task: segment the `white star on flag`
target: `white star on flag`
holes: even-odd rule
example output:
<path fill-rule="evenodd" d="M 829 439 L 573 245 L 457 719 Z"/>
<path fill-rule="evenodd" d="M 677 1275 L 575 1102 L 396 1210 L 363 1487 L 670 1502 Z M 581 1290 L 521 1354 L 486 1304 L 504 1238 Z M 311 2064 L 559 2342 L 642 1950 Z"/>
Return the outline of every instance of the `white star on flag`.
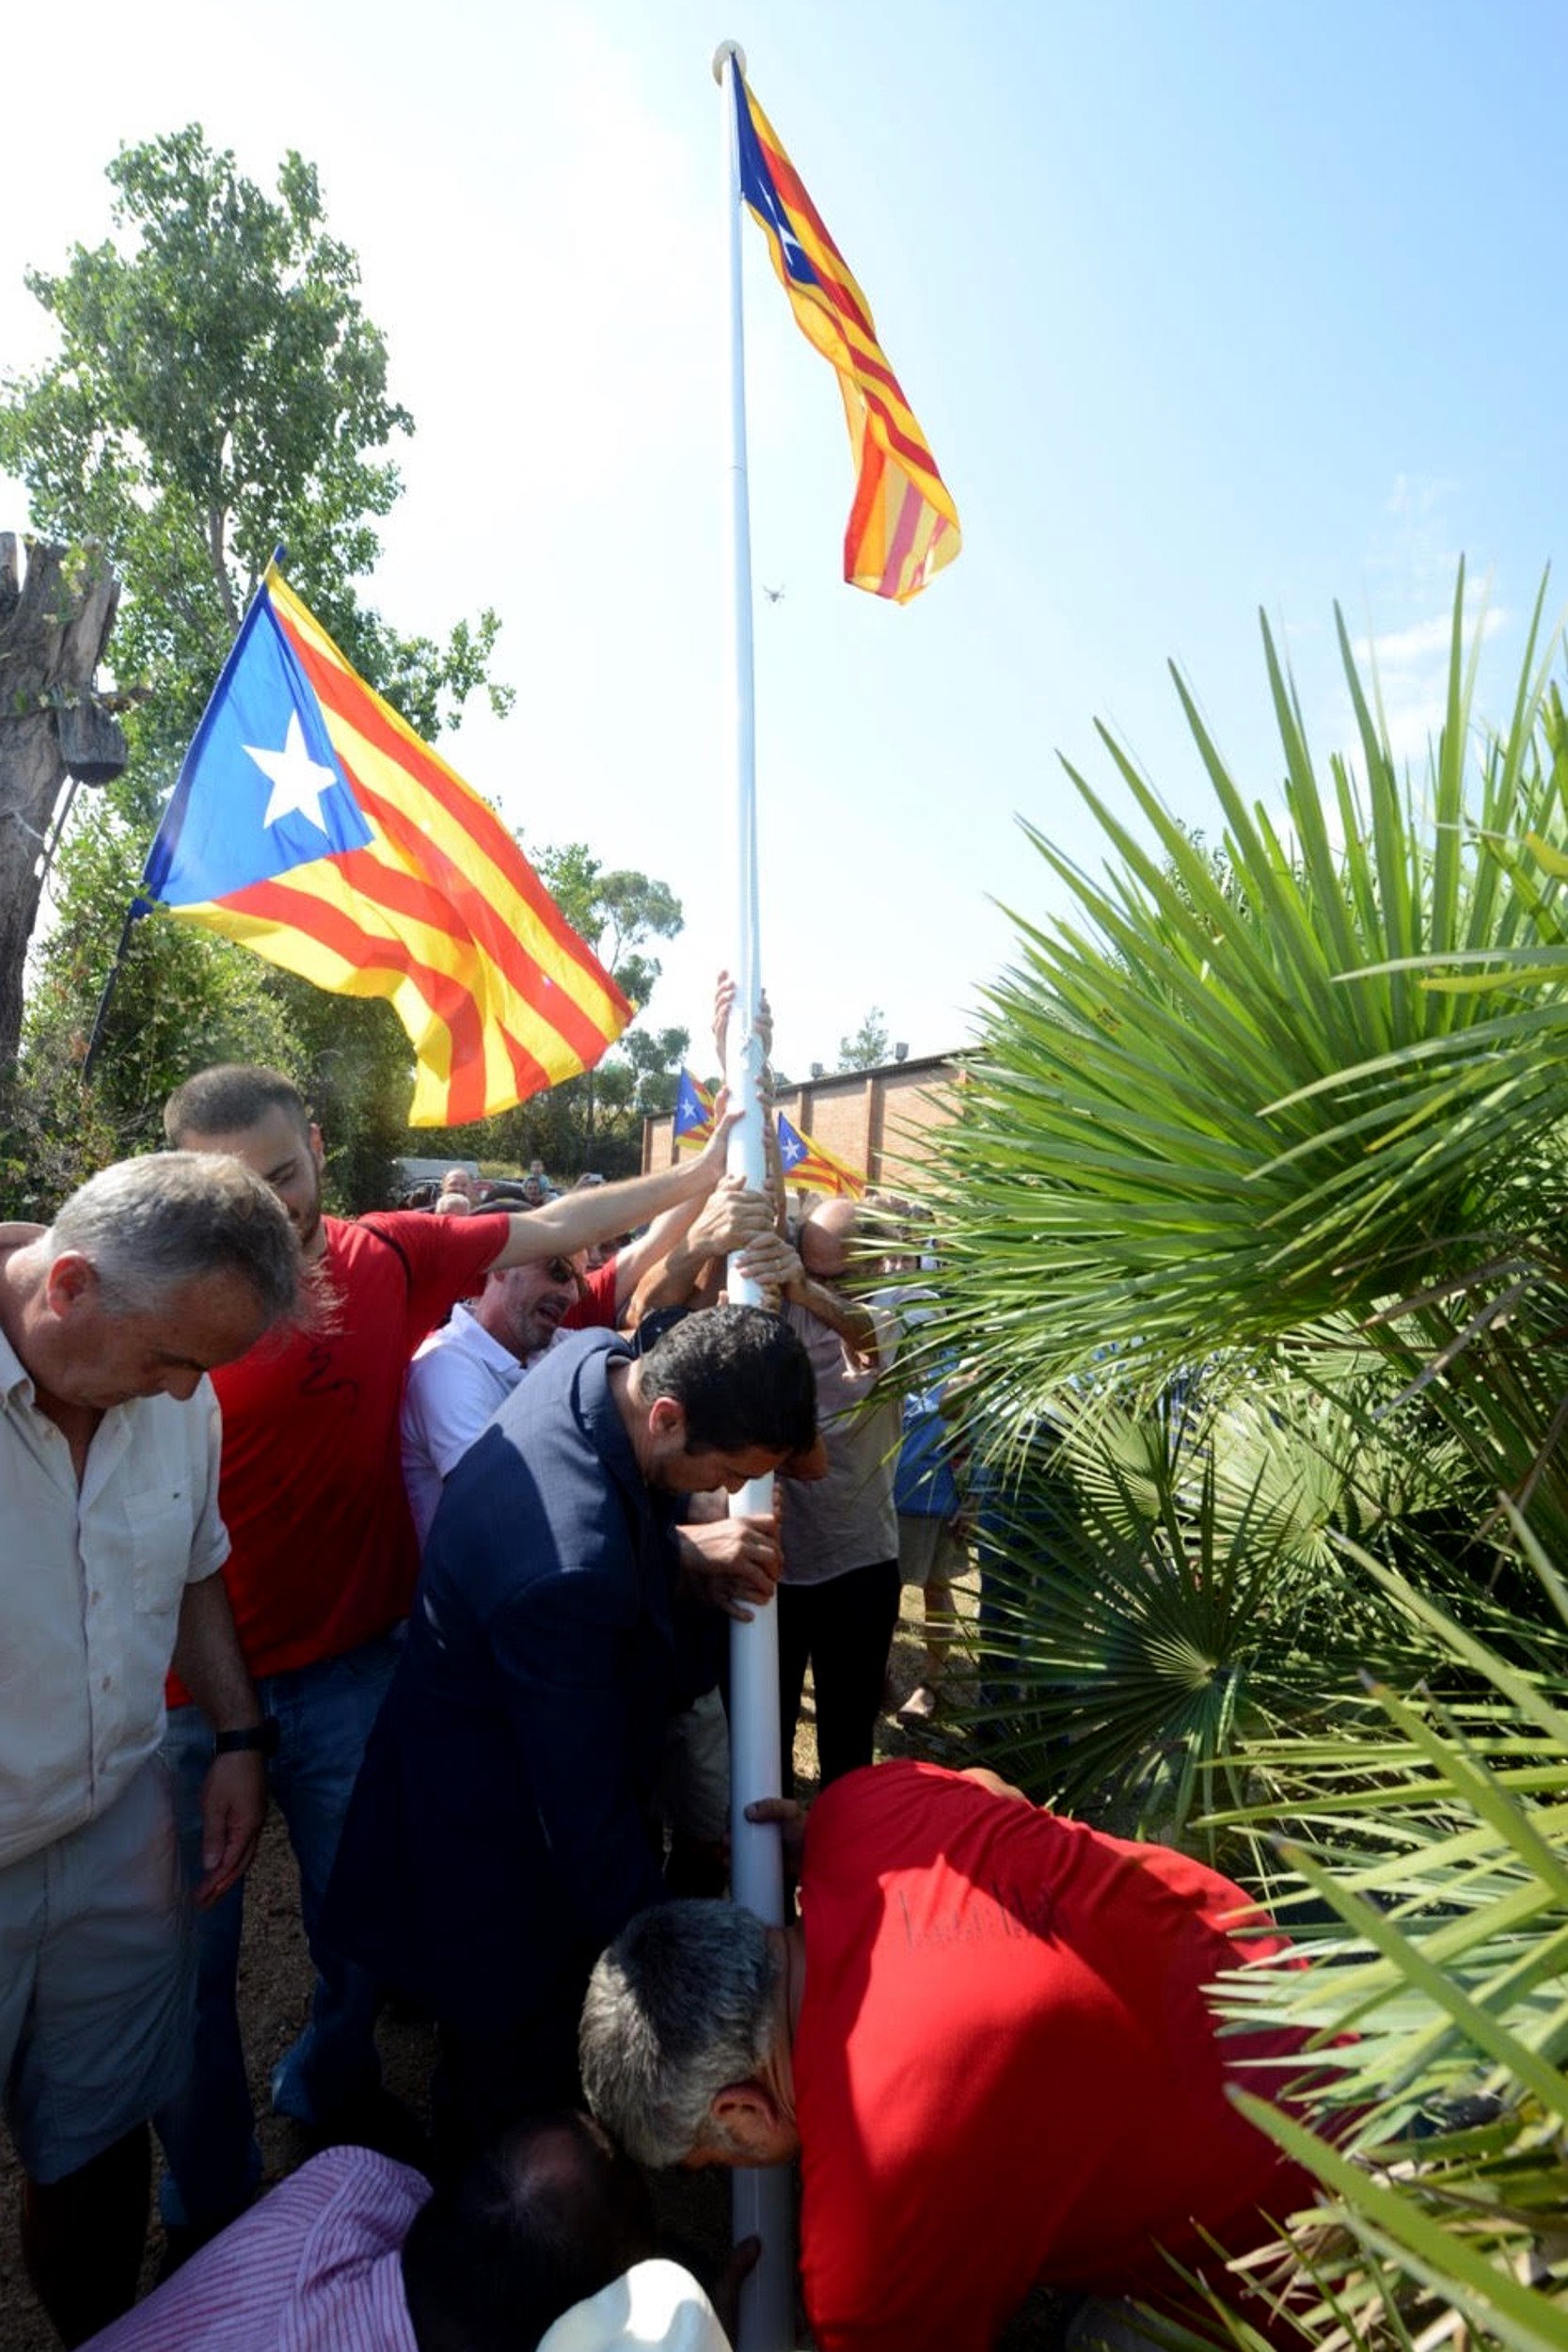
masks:
<path fill-rule="evenodd" d="M 304 814 L 325 834 L 328 831 L 321 814 L 321 796 L 340 783 L 336 770 L 312 759 L 306 744 L 298 711 L 291 711 L 284 746 L 280 751 L 245 745 L 245 750 L 271 779 L 271 790 L 262 823 L 270 828 L 288 814 Z"/>

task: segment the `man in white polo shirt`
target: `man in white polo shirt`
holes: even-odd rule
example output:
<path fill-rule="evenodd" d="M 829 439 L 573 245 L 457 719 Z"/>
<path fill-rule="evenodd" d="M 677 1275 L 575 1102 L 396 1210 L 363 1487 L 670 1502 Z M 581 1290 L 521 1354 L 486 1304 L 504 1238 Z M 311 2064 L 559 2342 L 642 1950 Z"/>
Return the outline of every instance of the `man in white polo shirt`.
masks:
<path fill-rule="evenodd" d="M 553 1342 L 578 1295 L 574 1263 L 564 1256 L 489 1272 L 474 1303 L 455 1305 L 449 1320 L 420 1344 L 410 1366 L 402 1406 L 401 1439 L 404 1482 L 420 1544 L 423 1546 L 448 1475 L 520 1380 L 529 1363 Z"/>
<path fill-rule="evenodd" d="M 76 2344 L 130 2304 L 139 2270 L 150 2185 L 149 2116 L 180 2084 L 190 2052 L 182 1985 L 180 1879 L 166 1775 L 157 1760 L 171 1659 L 216 1728 L 218 1752 L 203 1791 L 201 1901 L 213 1901 L 245 1870 L 266 1809 L 260 1717 L 218 1569 L 229 1549 L 216 1503 L 220 1429 L 208 1370 L 244 1353 L 299 1303 L 300 1259 L 288 1216 L 268 1187 L 235 1161 L 173 1153 L 120 1164 L 93 1179 L 64 1204 L 52 1227 L 0 1226 L 0 2077 L 7 2119 L 24 2169 L 23 2246 L 31 2280 L 63 2341 Z"/>
<path fill-rule="evenodd" d="M 686 1208 L 664 1214 L 642 1240 L 620 1253 L 608 1284 L 597 1279 L 605 1311 L 587 1311 L 578 1272 L 584 1261 L 560 1257 L 490 1271 L 473 1305 L 461 1304 L 415 1353 L 405 1383 L 401 1419 L 402 1457 L 406 1489 L 420 1546 L 424 1544 L 448 1477 L 537 1359 L 570 1328 L 625 1318 L 633 1327 L 642 1313 L 685 1302 L 705 1267 L 740 1249 L 742 1270 L 764 1283 L 772 1279 L 780 1247 L 771 1232 L 772 1204 L 766 1195 L 747 1189 L 741 1179 L 725 1177 L 695 1215 Z"/>

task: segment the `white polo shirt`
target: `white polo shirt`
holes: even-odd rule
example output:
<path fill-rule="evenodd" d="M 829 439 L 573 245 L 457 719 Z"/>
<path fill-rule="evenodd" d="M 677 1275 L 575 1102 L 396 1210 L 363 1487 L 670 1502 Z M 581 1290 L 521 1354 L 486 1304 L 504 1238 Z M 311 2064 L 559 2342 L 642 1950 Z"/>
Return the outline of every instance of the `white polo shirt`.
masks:
<path fill-rule="evenodd" d="M 216 1397 L 205 1376 L 188 1402 L 162 1395 L 131 1401 L 105 1412 L 91 1439 L 79 1488 L 66 1436 L 35 1406 L 33 1380 L 0 1332 L 0 1867 L 36 1851 L 106 1810 L 161 1742 L 165 1722 L 164 1692 L 184 1586 L 216 1572 L 230 1551 L 217 1503 L 221 1422 Z"/>
<path fill-rule="evenodd" d="M 421 1549 L 450 1473 L 522 1379 L 527 1367 L 488 1332 L 465 1304 L 455 1306 L 448 1322 L 420 1343 L 409 1366 L 401 1415 L 401 1446 L 405 1486 Z"/>

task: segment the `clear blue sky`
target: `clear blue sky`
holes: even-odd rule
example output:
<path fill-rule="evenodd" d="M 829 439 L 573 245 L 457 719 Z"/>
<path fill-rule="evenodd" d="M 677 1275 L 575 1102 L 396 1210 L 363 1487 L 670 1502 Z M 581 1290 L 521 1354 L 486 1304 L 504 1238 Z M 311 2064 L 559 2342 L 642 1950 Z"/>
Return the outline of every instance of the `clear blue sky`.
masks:
<path fill-rule="evenodd" d="M 728 0 L 277 0 L 261 14 L 150 0 L 132 13 L 87 0 L 64 57 L 34 11 L 11 33 L 6 201 L 0 208 L 0 356 L 25 363 L 48 346 L 20 274 L 104 232 L 114 147 L 197 118 L 260 179 L 294 145 L 320 167 L 334 230 L 360 252 L 368 307 L 390 338 L 394 389 L 419 421 L 374 593 L 400 627 L 435 629 L 489 601 L 503 614 L 500 667 L 520 691 L 510 721 L 473 720 L 445 749 L 533 840 L 586 839 L 603 858 L 671 880 L 689 913 L 653 1016 L 698 1027 L 731 928 L 718 722 L 721 382 L 716 40 L 743 41 L 754 87 L 873 304 L 884 343 L 959 505 L 966 551 L 912 607 L 897 612 L 842 586 L 837 563 L 852 473 L 832 375 L 798 334 L 747 223 L 755 577 L 785 592 L 756 610 L 765 952 L 784 1067 L 800 1075 L 875 1003 L 917 1055 L 961 1041 L 979 989 L 1009 957 L 998 898 L 1037 919 L 1060 902 L 1014 823 L 1021 811 L 1083 864 L 1102 854 L 1055 755 L 1117 791 L 1093 723 L 1108 720 L 1180 812 L 1204 824 L 1208 805 L 1164 667 L 1175 659 L 1255 798 L 1278 799 L 1256 612 L 1281 624 L 1319 749 L 1349 739 L 1332 654 L 1332 602 L 1378 644 L 1394 729 L 1413 753 L 1424 739 L 1458 552 L 1490 596 L 1489 690 L 1500 703 L 1543 568 L 1560 551 L 1568 343 L 1561 293 L 1568 12 L 1555 0 L 1056 5 Z M 0 484 L 0 524 L 23 519 L 19 494 Z"/>

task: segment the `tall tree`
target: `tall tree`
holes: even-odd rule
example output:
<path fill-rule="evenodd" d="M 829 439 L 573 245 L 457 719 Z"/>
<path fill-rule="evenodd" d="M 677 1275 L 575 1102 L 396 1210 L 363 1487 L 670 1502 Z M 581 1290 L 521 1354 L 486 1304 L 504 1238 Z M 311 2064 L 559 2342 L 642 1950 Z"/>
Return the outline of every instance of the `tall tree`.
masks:
<path fill-rule="evenodd" d="M 60 541 L 96 540 L 120 571 L 128 593 L 115 645 L 118 670 L 152 687 L 135 748 L 178 760 L 256 581 L 278 539 L 288 543 L 291 578 L 353 660 L 424 735 L 436 733 L 486 680 L 498 623 L 493 612 L 455 628 L 445 646 L 398 634 L 354 589 L 380 553 L 376 521 L 391 510 L 402 485 L 386 446 L 414 430 L 411 415 L 388 394 L 386 342 L 359 303 L 357 258 L 329 234 L 315 168 L 291 150 L 270 198 L 194 126 L 122 150 L 108 168 L 115 235 L 93 248 L 76 245 L 62 273 L 29 272 L 27 286 L 55 321 L 60 348 L 39 371 L 7 379 L 0 405 L 0 463 L 24 480 L 36 527 Z"/>
<path fill-rule="evenodd" d="M 875 1068 L 885 1062 L 889 1055 L 889 1031 L 881 1007 L 873 1006 L 863 1020 L 857 1032 L 839 1041 L 837 1069 L 842 1072 Z"/>
<path fill-rule="evenodd" d="M 658 960 L 645 951 L 650 941 L 676 937 L 685 925 L 682 905 L 667 883 L 631 869 L 607 869 L 585 843 L 572 842 L 533 849 L 528 853 L 567 920 L 591 946 L 639 1011 L 647 1004 L 662 970 Z"/>
<path fill-rule="evenodd" d="M 40 957 L 28 1048 L 34 1068 L 52 1073 L 79 1046 L 119 927 L 110 908 L 129 903 L 152 826 L 256 580 L 279 538 L 288 544 L 290 576 L 356 664 L 427 739 L 451 722 L 477 689 L 504 711 L 511 695 L 489 680 L 497 615 L 458 623 L 445 643 L 400 635 L 356 590 L 380 552 L 377 526 L 400 492 L 388 447 L 413 421 L 388 391 L 386 342 L 360 304 L 356 257 L 329 234 L 315 169 L 291 151 L 269 196 L 192 126 L 121 151 L 110 167 L 113 235 L 27 280 L 58 329 L 56 356 L 32 373 L 8 377 L 0 399 L 0 465 L 24 480 L 36 527 L 63 543 L 96 543 L 125 586 L 114 644 L 115 673 L 142 694 L 126 722 L 131 767 L 75 819 L 60 858 L 56 926 Z M 149 1133 L 171 1010 L 181 1012 L 187 1066 L 210 1041 L 243 1054 L 289 1044 L 279 1057 L 315 1097 L 331 1093 L 333 1069 L 357 1073 L 341 1105 L 354 1134 L 340 1132 L 357 1191 L 396 1141 L 402 1120 L 385 1112 L 407 1053 L 387 1007 L 334 998 L 325 1025 L 300 983 L 156 915 L 135 926 L 95 1090 L 111 1130 L 130 1140 Z"/>

